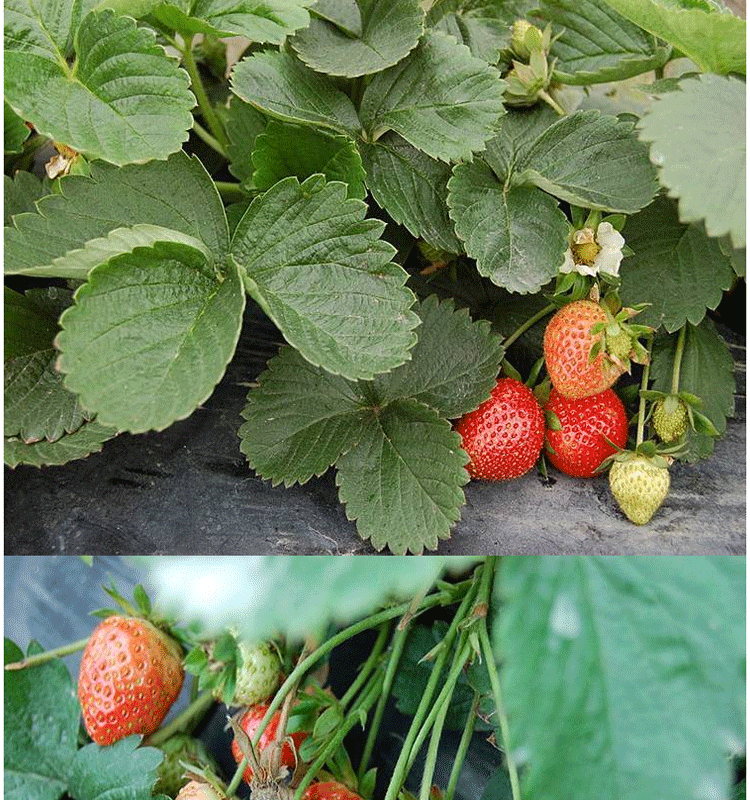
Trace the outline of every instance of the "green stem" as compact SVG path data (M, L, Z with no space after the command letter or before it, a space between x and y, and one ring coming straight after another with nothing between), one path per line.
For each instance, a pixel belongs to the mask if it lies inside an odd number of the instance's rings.
M231 202L235 202L247 199L248 195L242 188L240 184L232 182L222 181L214 181L214 184L223 199Z
M194 118L193 123L193 129L198 137L204 141L208 145L217 153L226 159L227 155L226 149L222 146L218 140L213 136Z
M69 655L84 649L88 641L88 636L87 638L53 649L25 657L21 661L9 663L5 665L5 670L18 670L39 665L55 659L59 657Z
M385 709L395 676L405 645L409 630L409 626L402 628L398 628L393 636L391 652L389 657L381 692L371 723L368 729L368 734L358 771L358 779L361 781L365 774L370 761Z
M193 91L204 119L211 133L223 148L227 148L228 140L226 134L214 110L206 93L192 50L193 36L185 38L185 43L182 51L184 64L190 78Z
M557 306L553 304L549 304L540 311L525 322L510 336L506 338L503 344L506 350L524 333L540 320L557 310Z
M674 358L674 362L672 375L671 394L676 395L679 391L681 364L683 356L686 339L687 323L685 323L679 332Z
M498 715L506 762L510 779L513 800L520 800L521 796L518 774L514 759L511 752L509 723L506 714L493 650L490 642L485 618L479 626L479 638L483 656L487 669Z
M232 797L238 788L243 778L244 772L248 764L247 759L243 757L240 763L239 763L231 780L227 787L226 791L227 797Z
M365 685L370 675L376 666L381 654L384 650L390 627L387 623L383 623L380 627L378 637L367 659L362 666L357 677L352 683L340 701L341 708L346 708L359 691L361 687Z
M649 341L647 350L648 356L647 360L643 368L643 372L641 384L641 393L639 402L638 421L637 427L636 448L643 443L646 411L646 400L642 393L648 389L648 385L650 374L651 352L653 341L653 336Z
M479 703L479 695L475 692L475 697L465 725L453 764L446 791L444 796L444 800L453 800L457 786L462 767L470 746L476 723Z
M402 616L411 609L411 601L394 606L372 615L344 629L330 638L304 659L298 663L288 676L270 703L266 713L253 738L253 744L256 745L273 715L281 705L287 693L306 672L314 666L341 643L364 631L378 626L384 622ZM446 605L456 601L453 597L446 597L445 593L438 591L424 599L420 605L419 613L437 606ZM472 594L472 582L467 580L467 597Z
M472 644L468 640L468 634L465 630L460 637L453 663L440 692L429 713L426 717L414 741L407 765L406 774L408 775L429 732L435 723L438 717L443 711L443 707L449 704L460 674L472 653Z
M341 745L344 739L349 732L361 719L362 712L367 713L382 693L383 675L374 675L360 702L351 710L334 736L328 743L308 769L305 776L297 787L294 796L294 800L301 800L302 796L307 788L312 782L331 756Z
M419 733L439 680L459 626L473 602L479 585L476 572L474 582L464 597L442 641L443 647L436 658L426 688L422 695L418 708L413 717L411 725L406 737L392 775L384 800L395 800L408 774L408 763L413 745ZM481 567L478 572L482 572L485 567Z
M196 698L193 702L177 716L167 725L160 729L151 736L145 739L144 743L151 746L157 746L165 741L175 733L183 731L192 720L206 711L214 701L211 690L207 690Z
M435 720L432 730L429 744L424 766L419 800L430 800L430 795L435 767L437 762L439 746L450 702L446 701L442 706Z

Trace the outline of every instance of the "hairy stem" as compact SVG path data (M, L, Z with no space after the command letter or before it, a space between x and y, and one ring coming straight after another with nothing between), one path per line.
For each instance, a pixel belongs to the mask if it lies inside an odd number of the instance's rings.
M503 343L506 350L524 333L540 320L557 310L557 306L553 304L549 304L525 322L510 336Z
M499 721L506 763L510 779L513 800L520 800L521 796L519 779L516 765L511 752L510 739L510 731L493 650L490 641L485 617L480 622L478 630L480 646L492 689ZM487 590L487 599L489 602L489 590L492 586L488 585ZM495 571L493 563L493 576Z
M393 636L390 656L389 656L380 696L369 728L358 771L358 779L361 781L367 771L381 723L385 708L408 635L409 627L403 627L399 626Z
M461 770L471 742L475 727L478 713L479 699L478 693L475 693L475 697L470 711L468 715L454 761L444 797L444 800L453 800L457 786Z
M192 51L193 37L191 36L186 39L182 52L184 64L190 78L192 88L202 115L211 133L225 151L228 141L226 134L213 108L207 95Z
M442 641L442 648L436 658L426 687L414 716L393 772L384 800L395 800L405 780L409 770L408 763L413 745L417 738L424 721L446 661L460 624L464 619L476 596L478 586L477 573L481 574L485 567L481 566L475 574L473 584L464 597Z
M446 718L450 703L450 699L442 705L433 725L424 767L420 792L419 800L430 800L430 793L432 786L432 782L437 761L439 746Z
M380 630L377 639L367 659L360 669L359 673L346 692L341 698L340 703L342 708L346 708L359 691L361 687L365 685L370 675L375 668L384 649L387 640L390 627L387 623L381 623Z
M227 159L227 153L225 149L216 138L209 133L195 118L193 124L193 129L198 137L204 141L208 145L216 152L223 157Z
M84 649L88 641L88 637L72 643L36 654L28 656L17 662L12 662L5 665L5 670L18 670L39 665L63 656L69 655Z
M649 340L647 349L648 357L643 369L641 384L641 393L639 401L639 405L636 442L636 447L643 443L644 436L646 409L646 399L642 393L648 389L650 373L651 355L653 340L653 336Z
M687 327L688 323L685 323L679 332L674 358L674 362L672 375L671 394L677 394L679 389L681 366L685 346Z

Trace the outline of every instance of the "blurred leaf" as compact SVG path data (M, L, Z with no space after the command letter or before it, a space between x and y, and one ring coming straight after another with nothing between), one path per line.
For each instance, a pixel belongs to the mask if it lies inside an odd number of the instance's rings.
M167 558L145 558L156 606L170 610L185 622L198 621L209 634L230 625L236 626L241 634L252 640L267 639L282 634L297 640L330 624L344 625L389 603L407 600L430 586L446 570L464 570L476 559L469 557L433 557L425 559L384 559L378 556L285 556L175 557Z
M717 237L729 234L735 248L745 247L746 199L745 83L735 78L707 74L681 83L679 89L662 96L651 107L638 123L640 139L650 143L650 159L658 167L660 183L668 189L670 196L679 198L680 222L690 223L704 220L708 236Z
M730 763L726 754L743 750L745 722L745 559L736 557L643 557L595 558L513 557L503 560L496 598L502 606L493 631L510 726L511 744L517 762L523 766L524 796L542 800L574 797L578 800L614 800L635 794L667 800L684 800L689 797L726 797L730 787Z
M698 65L702 71L723 74L735 72L745 75L745 51L746 29L745 21L726 11L717 11L716 6L690 0L605 0L606 3L635 24L675 47Z
M6 101L4 104L4 150L5 154L12 154L20 152L24 143L31 133L30 129L27 127L23 119L16 114Z

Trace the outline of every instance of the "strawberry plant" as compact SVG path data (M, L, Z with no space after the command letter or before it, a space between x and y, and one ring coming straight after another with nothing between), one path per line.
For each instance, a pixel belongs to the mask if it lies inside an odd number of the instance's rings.
M744 776L745 559L740 557L640 557L308 558L304 557L150 558L129 566L111 558L86 566L77 558L21 560L6 579L5 703L5 800L80 800L119 796L140 800L534 800L575 796L581 800L682 800L690 796L726 798ZM86 675L86 655L77 667L76 654L97 640L96 625L84 612L95 602L93 586L111 569L125 585L142 580L153 600L162 631L181 643L186 667L192 653L229 635L246 641L274 641L286 676L266 702L249 706L215 700L212 686L201 686L202 674L193 674L169 717L146 737L122 730L111 744L96 744L81 727L82 709L74 691L75 674ZM83 639L65 643L57 623L61 608ZM9 637L25 629L30 633L18 645Z
M262 310L286 342L251 386L237 430L248 473L289 488L334 470L340 500L362 539L397 554L437 549L459 519L472 469L454 423L487 402L500 375L517 377L507 353L515 345L541 355L536 333L547 317L546 368L557 390L574 398L641 381L641 398L622 394L642 424L627 447L654 446L665 461L706 459L733 412L732 361L711 317L727 292L744 284L745 212L745 22L712 0L524 0L459 3L448 0L273 0L269 3L167 2L55 4L5 0L5 462L11 467L55 467L106 449L115 436L161 431L192 414L211 396L237 351L248 302ZM665 397L678 398L687 419L663 423Z

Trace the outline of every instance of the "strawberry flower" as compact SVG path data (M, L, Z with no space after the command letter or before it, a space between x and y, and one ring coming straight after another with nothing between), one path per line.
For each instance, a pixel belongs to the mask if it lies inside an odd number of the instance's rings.
M560 272L564 273L577 272L583 275L595 276L600 273L617 276L619 272L619 267L623 257L624 237L608 222L599 222L595 233L593 228L587 227L573 231L571 238L571 244L566 253Z

